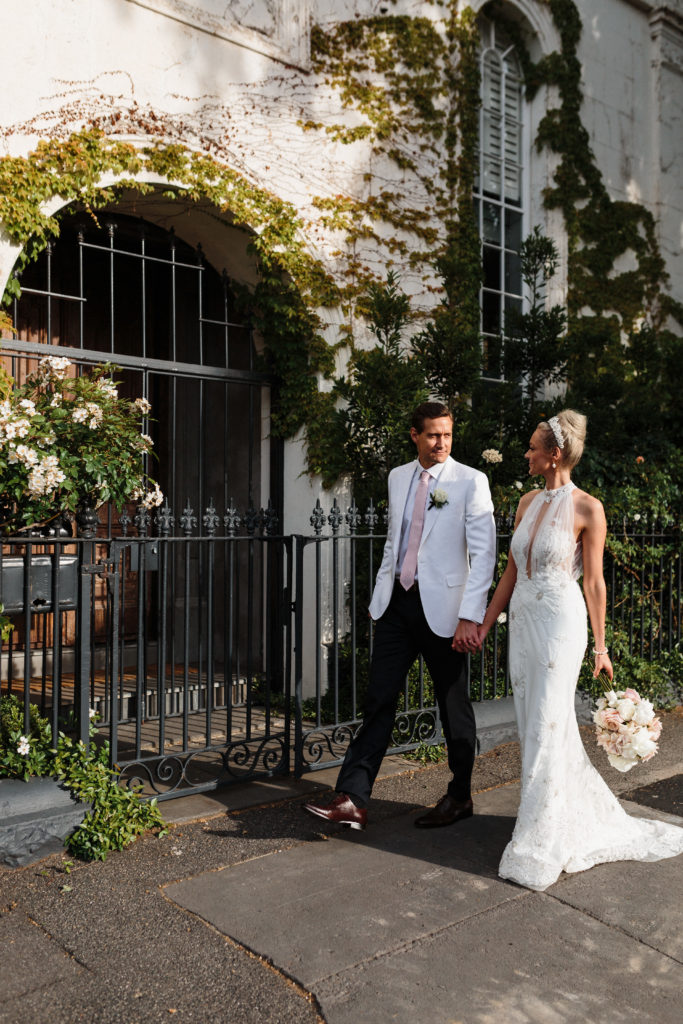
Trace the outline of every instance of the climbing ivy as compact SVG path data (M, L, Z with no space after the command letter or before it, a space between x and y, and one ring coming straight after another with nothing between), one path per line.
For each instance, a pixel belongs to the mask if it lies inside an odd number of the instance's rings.
M210 201L216 208L230 213L233 225L251 233L250 245L261 277L250 310L266 340L268 357L280 395L275 427L289 436L315 415L318 377L331 372L333 353L322 337L318 308L337 303L339 292L327 271L306 251L304 226L293 205L252 184L230 167L178 145L165 145L155 140L142 149L109 137L97 127L88 127L64 139L42 140L29 156L0 158L0 221L11 241L22 248L14 272L6 286L5 302L20 293L19 272L44 249L49 240L59 234L59 216L45 213L48 202L59 196L66 204L77 203L93 214L114 201L124 188L144 195L156 188L144 177L162 177L170 183L164 194L168 197ZM116 176L116 184L102 187L101 180L110 175Z
M582 468L603 479L624 475L616 457L630 452L673 459L676 439L683 427L680 405L668 382L682 355L682 339L666 327L669 317L683 324L683 307L668 295L669 279L657 240L655 219L642 204L610 198L581 118L583 95L578 49L583 25L574 0L545 0L560 38L560 50L532 62L520 25L507 16L505 5L495 0L484 9L487 15L502 23L515 44L522 64L528 96L531 100L542 86L556 86L560 103L547 109L540 123L535 143L538 152L545 148L559 157L553 180L544 192L545 207L562 211L568 240L567 290L567 324L568 328L567 401L590 412L592 436L609 444L613 474L594 451Z
M369 166L357 194L312 197L321 226L344 233L336 281L305 248L306 227L296 209L211 157L154 141L140 150L91 126L63 140L42 141L31 156L0 159L0 219L11 239L23 248L18 268L34 257L59 229L58 217L43 212L54 195L96 212L126 186L144 194L154 187L142 179L153 174L169 181L167 195L208 200L250 233L261 281L244 300L266 342L266 358L276 379L275 431L286 437L305 427L310 471L334 464L332 421L339 391L321 392L319 382L333 373L335 349L323 339L319 310L330 305L341 310L340 343L353 347L368 288L398 264L422 275L426 290L434 290L437 304L412 341L430 389L446 398L467 418L472 402L484 401L479 383L479 290L481 282L480 242L471 204L478 139L479 76L477 19L469 7L459 12L456 0L431 0L428 16L388 15L350 20L312 29L312 68L353 115L331 124L301 117L305 131L322 132L342 145L363 147ZM574 0L537 0L547 5L560 37L559 50L533 62L519 24L508 17L505 4L493 0L483 12L502 24L517 47L530 99L543 87L555 87L560 99L541 119L535 144L558 155L556 171L543 196L547 208L562 211L568 237L567 298L570 398L597 411L599 430L617 408L638 412L626 399L627 384L654 367L661 381L671 380L680 355L680 342L664 328L670 315L683 321L683 310L667 296L667 277L651 214L641 205L610 199L580 116L583 98L578 50L582 26ZM103 176L116 177L117 186L101 187ZM19 284L12 278L7 295L15 294ZM624 256L632 257L627 270L620 269Z

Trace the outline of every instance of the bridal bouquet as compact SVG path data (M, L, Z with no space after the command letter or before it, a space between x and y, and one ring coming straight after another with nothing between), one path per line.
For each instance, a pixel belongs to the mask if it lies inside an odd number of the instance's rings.
M652 702L641 698L638 692L628 687L625 691L607 691L598 701L593 717L596 727L597 744L607 752L610 765L625 773L641 761L646 761L653 757L658 749L657 743L662 729L661 720L656 716Z

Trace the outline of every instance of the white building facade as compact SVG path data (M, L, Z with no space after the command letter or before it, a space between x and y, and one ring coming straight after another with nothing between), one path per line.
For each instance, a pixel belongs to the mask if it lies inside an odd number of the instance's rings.
M94 127L104 138L143 148L172 146L235 173L236 189L242 184L292 207L297 247L343 288L351 264L381 278L391 264L418 308L429 309L434 283L426 264L410 260L410 228L397 229L406 244L387 256L386 227L367 214L369 230L350 239L344 223L329 213L340 198L361 204L390 190L398 191L413 211L425 207L425 221L430 217L430 197L424 189L433 153L424 153L425 168L401 167L361 132L343 140L334 125L352 131L370 123L361 106L346 95L318 59L320 37L342 24L405 17L442 26L448 17L462 17L466 6L399 1L325 2L325 0L31 0L28 4L4 3L0 19L6 40L1 112L3 154L26 159L41 141L64 141ZM656 219L656 238L671 280L672 297L682 301L683 171L683 7L679 0L658 6L645 0L605 0L597 10L581 0L575 6L582 26L576 51L584 96L581 114L594 162L611 200L639 203ZM480 18L483 113L480 121L479 165L473 188L484 243L483 336L495 336L506 302L523 301L514 249L534 224L557 242L564 260L551 299L563 302L567 291L567 227L559 210L543 202L560 157L536 145L538 130L559 89L543 83L532 97L524 89L522 60L515 55L515 40L482 3L472 5ZM230 332L220 306L220 275L225 271L232 287L254 288L260 274L249 241L265 231L269 214L249 224L244 209L231 210L229 189L216 198L205 181L203 196L173 175L148 166L116 173L111 167L97 184L117 185L98 220L103 225L119 219L123 250L132 246L133 223L145 221L159 246L172 228L185 264L199 245L213 278L214 334ZM283 472L279 493L287 531L307 530L310 508L321 491L306 469L302 432L286 441L281 470L270 456L271 395L268 387L235 398L235 419L226 424L231 434L247 421L259 450L250 452L249 480L224 485L225 496L259 506L273 489L272 472ZM184 440L188 443L194 430L210 443L223 400L216 376L224 361L209 351L222 345L205 324L201 359L181 347L146 338L146 356L212 367L213 381L203 389L210 422L193 421L188 411L200 400L187 384L184 398L175 398L176 433L184 420ZM539 61L562 48L561 22L551 4L537 0L498 4L497 10L518 25L530 60ZM116 336L129 335L124 352L142 357L141 323L138 313L127 326L122 318L138 290L134 273L116 272ZM88 237L87 213L76 195L61 195L55 170L53 195L41 197L41 210L61 216L67 234L75 246L79 229ZM318 309L327 343L343 341L342 329L351 328L356 343L368 340L361 321L353 317L353 301ZM81 348L106 351L106 286L94 300L103 303L103 315L87 321ZM0 244L0 277L7 284L22 248L21 239L6 231ZM224 359L236 372L256 367L261 341L257 331L235 357ZM52 253L53 273L76 296L75 276L59 271L61 240ZM243 442L223 445L227 463L244 464ZM53 334L52 343L69 344L69 327ZM349 350L343 344L333 354L339 370ZM168 408L171 400L162 387L156 407ZM154 296L158 304L168 287L160 278ZM77 228L70 211L78 209L87 226ZM191 472L180 460L175 472L189 481ZM219 478L205 480L205 492L222 486ZM46 325L23 328L36 340ZM172 329L181 334L188 324L178 320ZM628 266L631 254L622 255L619 270Z

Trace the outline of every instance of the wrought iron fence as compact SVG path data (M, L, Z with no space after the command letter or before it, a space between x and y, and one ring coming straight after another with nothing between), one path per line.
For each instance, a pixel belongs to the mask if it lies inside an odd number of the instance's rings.
M188 503L176 518L171 508L120 516L118 536L100 526L101 536L32 536L9 538L0 549L0 598L17 627L0 653L1 692L18 694L27 708L33 702L49 718L54 733L69 726L87 740L90 712L97 713L99 735L108 740L124 781L162 799L260 776L313 770L339 763L361 722L374 629L366 611L385 540L385 520L372 505L362 513L353 504L343 512L335 500L326 512L318 502L311 516L312 533L283 535L272 507L240 513L231 505L220 514L211 503L200 515ZM609 621L634 655L653 661L673 650L681 640L681 530L669 524L621 523L612 526L605 561ZM428 672L419 661L407 676L397 711L392 752L441 741L441 727ZM500 619L482 652L469 660L470 693L475 701L508 696L507 621ZM502 570L510 536L510 522L497 522L498 567Z

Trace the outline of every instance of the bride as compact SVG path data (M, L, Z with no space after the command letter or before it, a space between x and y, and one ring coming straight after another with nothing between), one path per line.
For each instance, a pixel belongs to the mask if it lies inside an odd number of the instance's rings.
M530 475L545 477L545 489L527 492L519 502L508 562L478 632L481 643L509 601L509 666L522 754L522 785L520 806L513 835L503 854L499 869L500 876L535 890L543 890L555 882L562 871L577 872L602 862L622 860L653 861L683 852L683 828L628 816L588 759L583 747L574 711L574 693L587 642L586 605L594 637L594 675L614 676L605 641L606 590L602 571L606 524L602 503L571 483L570 474L582 455L587 418L572 410L566 410L539 425L532 435L526 456ZM577 581L582 573L585 604Z

